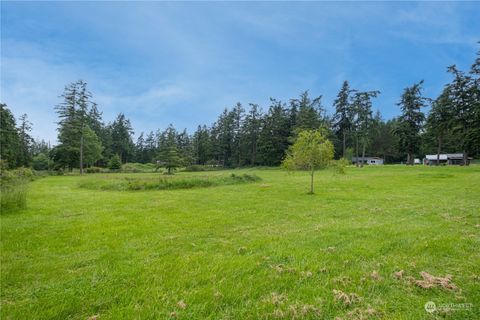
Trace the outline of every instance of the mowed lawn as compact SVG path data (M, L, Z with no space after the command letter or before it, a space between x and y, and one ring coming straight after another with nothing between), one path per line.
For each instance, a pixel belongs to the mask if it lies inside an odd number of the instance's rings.
M309 178L306 173L289 174L277 169L247 169L206 173L179 173L178 176L256 173L263 181L241 184L179 190L145 191L103 191L79 188L81 180L120 178L120 174L47 177L31 182L27 210L1 215L1 319L244 319L336 319L435 319L480 319L480 166L460 167L423 167L383 166L382 167L348 168L346 176L334 175L331 171L318 172L315 179L316 195L308 195ZM435 281L430 288L422 288L420 271L438 277L452 276L445 287ZM437 311L431 314L425 311L424 304L429 301L436 303ZM123 175L131 177L153 177L154 173Z

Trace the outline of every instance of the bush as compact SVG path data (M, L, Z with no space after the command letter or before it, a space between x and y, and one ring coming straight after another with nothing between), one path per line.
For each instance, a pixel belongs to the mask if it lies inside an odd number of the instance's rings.
M99 173L103 171L103 169L99 167L93 167L95 166L86 168L86 173Z
M48 156L43 153L41 153L32 158L32 166L34 170L41 171L48 170L49 168L49 160Z
M142 164L144 163L127 163L122 166L122 170L123 172L134 173L148 172L152 172L154 171L156 167L154 164L150 163Z
M205 166L201 165L190 165L185 168L184 171L189 172L199 172L206 171L206 170Z
M27 202L27 189L29 181L33 180L34 175L31 169L25 168L21 168L14 170L7 171L2 168L0 180L1 184L0 185L0 208L2 213L3 213L26 208Z
M110 160L108 165L108 169L117 171L121 169L122 165L121 160L118 154L115 154Z
M218 166L212 165L200 165L194 164L196 165L192 165L185 167L186 168L182 171L189 172L196 172L211 171L222 170L223 168Z
M104 179L87 180L80 182L79 187L96 190L134 191L139 190L166 190L181 189L202 188L214 186L239 184L259 181L262 179L256 175L246 174L238 175L232 174L228 176L217 176L211 177L207 176L189 177L160 176L159 178L145 178L141 179L137 178L109 179L102 180Z
M338 160L332 160L330 164L330 165L335 173L344 175L346 172L346 168L349 164L350 163L347 159L343 158L342 158Z

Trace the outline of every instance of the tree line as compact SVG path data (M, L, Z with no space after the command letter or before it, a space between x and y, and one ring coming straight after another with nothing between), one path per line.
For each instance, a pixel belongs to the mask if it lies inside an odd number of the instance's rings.
M424 97L422 92L423 80L405 88L397 104L401 111L400 116L384 121L379 111L373 112L374 100L381 92L377 90L361 91L351 88L348 81L344 81L333 103L334 114L328 115L322 103L322 96L313 96L307 91L288 101L283 101L273 98L265 109L254 103L246 105L239 103L230 108L225 108L212 125L199 125L193 134L170 125L166 129L140 133L137 139L133 140L134 131L128 118L122 112L111 122L106 124L99 109L87 87L87 83L81 80L67 85L61 97L62 101L55 108L58 118L58 144L52 147L44 141L36 141L31 136L32 125L25 114L19 117L18 123L6 105L1 103L1 158L10 167L33 166L38 169L63 169L84 168L94 166L105 167L113 163L137 162L142 163L155 163L166 168L170 171L179 166L202 165L229 167L252 166L275 166L280 164L285 157L288 149L302 131L322 129L333 144L335 157L349 159L353 156L361 158L367 155L383 157L386 162L405 162L412 165L416 156L446 152L463 152L465 164L467 156L480 156L480 51L471 68L465 72L452 65L447 70L452 76L451 82L445 85L440 95L435 99ZM430 106L428 113L423 111Z

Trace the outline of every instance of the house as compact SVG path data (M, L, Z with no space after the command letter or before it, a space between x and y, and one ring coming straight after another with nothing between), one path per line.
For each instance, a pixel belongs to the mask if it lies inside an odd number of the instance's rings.
M373 165L383 165L384 163L384 159L379 157L365 157L364 160L364 164ZM357 157L352 157L352 162L353 164L362 163L362 157L358 157L358 159L357 161Z
M439 157L439 164L458 165L463 165L463 153L453 153L451 154L440 154ZM432 154L434 155L426 155L424 159L424 164L427 165L436 165L437 163L437 154ZM469 157L467 159L467 165L469 164L471 159L473 158Z

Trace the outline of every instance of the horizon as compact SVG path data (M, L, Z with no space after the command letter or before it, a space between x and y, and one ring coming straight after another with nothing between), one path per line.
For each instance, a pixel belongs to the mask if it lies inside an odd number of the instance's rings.
M57 135L55 106L59 103L64 86L79 79L86 80L106 123L111 122L118 113L124 113L131 121L136 137L142 132L166 128L170 123L180 130L186 129L191 135L198 125L211 125L222 111L240 102L246 107L250 103L258 103L265 112L270 96L286 102L308 89L312 97L322 95L322 105L331 115L333 101L345 79L352 87L361 90L381 90L380 96L373 101L373 111L379 110L385 120L398 116L400 110L396 105L404 88L424 79L424 96L434 99L451 79L445 68L455 63L462 71L468 69L475 59L480 25L475 13L480 9L479 3L257 3L185 3L155 2L79 3L75 2L35 3L3 1L1 5L1 78L1 102L6 104L17 118L25 112L33 124L32 136L55 144Z

